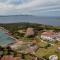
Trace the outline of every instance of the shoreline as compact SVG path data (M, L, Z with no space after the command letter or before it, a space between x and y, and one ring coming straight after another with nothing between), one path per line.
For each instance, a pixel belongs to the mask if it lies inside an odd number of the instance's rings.
M13 40L15 41L10 43L9 43L5 46L8 46L15 43L19 42L19 40L15 38L10 34L9 30L7 30L3 27L0 27L0 31L7 35L8 36Z

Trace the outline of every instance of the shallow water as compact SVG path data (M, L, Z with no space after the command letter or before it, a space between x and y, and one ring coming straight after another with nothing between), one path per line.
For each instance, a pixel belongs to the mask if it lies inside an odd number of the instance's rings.
M8 35L1 31L0 32L0 46L6 46L11 43L15 41Z

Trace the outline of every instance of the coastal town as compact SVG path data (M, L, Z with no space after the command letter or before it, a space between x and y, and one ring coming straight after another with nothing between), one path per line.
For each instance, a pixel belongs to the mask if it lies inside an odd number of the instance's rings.
M60 0L0 0L0 60L60 60Z
M15 32L16 36L12 34L12 32L8 30L4 27L0 27L0 32L4 32L1 34L0 35L1 44L0 45L1 45L0 50L0 60L60 60L60 31L56 31L53 29L48 29L50 30L45 29L37 31L37 29L32 27L28 27L25 29L17 29ZM8 42L3 44L3 41L4 39L8 41ZM3 35L2 37L1 39L1 35ZM10 39L9 41L7 40ZM5 35L6 33L6 37ZM11 43L10 41L11 39Z

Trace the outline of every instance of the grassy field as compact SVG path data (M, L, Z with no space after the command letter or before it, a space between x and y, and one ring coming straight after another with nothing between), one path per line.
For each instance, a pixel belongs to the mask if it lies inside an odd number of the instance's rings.
M40 48L36 51L36 55L39 57L44 57L48 58L50 55L54 55L54 54L58 55L59 59L60 60L60 52L57 51L56 53L56 51L59 46L60 46L60 42L56 43L58 44L54 44L54 45L47 48ZM40 42L40 46L46 46L47 44L43 42Z

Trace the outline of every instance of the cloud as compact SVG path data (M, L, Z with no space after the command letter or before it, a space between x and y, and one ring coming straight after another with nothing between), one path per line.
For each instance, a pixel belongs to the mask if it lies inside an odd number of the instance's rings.
M0 0L0 11L1 15L5 15L14 14L27 14L38 15L44 14L44 15L48 12L49 15L51 13L49 12L54 12L54 14L53 15L59 11L60 13L60 0ZM38 14L38 13L39 13L40 14Z
M0 0L1 3L3 3L7 1L8 0Z

